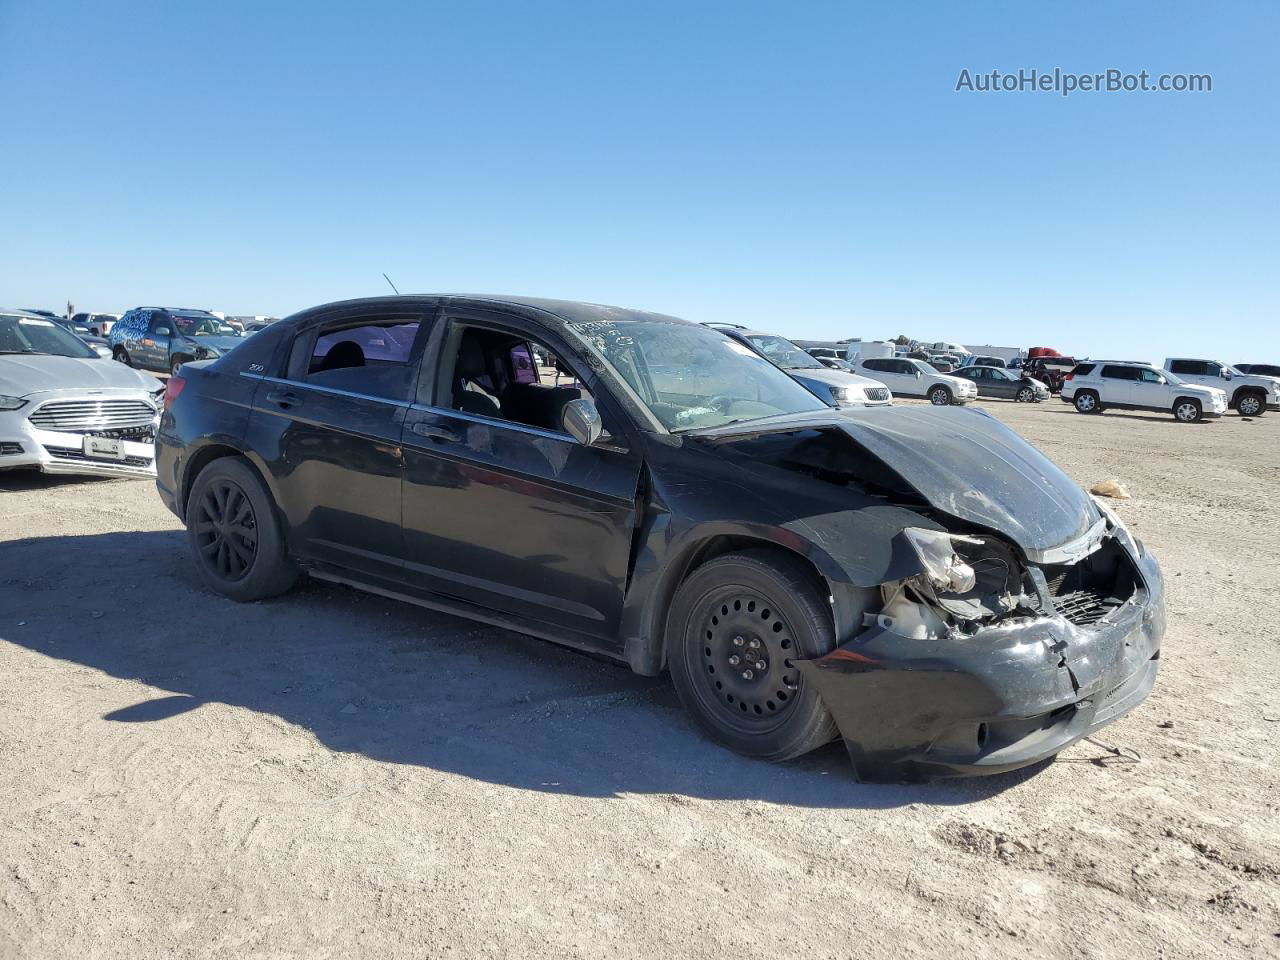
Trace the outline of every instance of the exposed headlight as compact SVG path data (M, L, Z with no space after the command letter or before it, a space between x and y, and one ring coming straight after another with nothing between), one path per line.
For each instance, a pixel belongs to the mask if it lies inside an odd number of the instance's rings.
M864 403L866 399L864 392L860 387L852 386L847 386L836 389L833 391L836 402L840 404Z
M20 408L28 402L24 399L15 397L4 396L0 396L0 410L15 410Z
M981 545L983 540L922 528L907 528L902 531L919 558L930 581L937 589L951 593L965 593L975 587L976 577L975 570L957 554L954 546L957 542Z

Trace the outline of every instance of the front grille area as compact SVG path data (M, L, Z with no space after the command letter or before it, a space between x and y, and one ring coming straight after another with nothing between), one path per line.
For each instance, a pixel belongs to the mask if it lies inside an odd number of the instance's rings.
M138 456L127 456L120 460L97 458L86 456L81 449L56 446L45 445L45 450L56 459L65 461L81 463L90 463L98 465L116 465L134 467L149 467L152 463L152 459Z
M1068 621L1078 626L1094 626L1132 597L1138 586L1137 572L1127 553L1112 538L1092 554L1075 564L1044 567L1044 571L1049 597L1056 611Z
M21 444L14 442L4 442L0 444L0 456L12 455L16 455L23 452L23 448Z
M867 388L865 392L868 399L875 402L881 402L890 400L890 391L885 388Z
M1094 625L1110 612L1121 605L1120 601L1107 596L1095 589L1088 588L1071 590L1066 587L1068 575L1064 573L1047 582L1056 610L1071 623L1081 626Z
M102 433L110 430L149 427L155 419L155 409L146 401L127 399L85 399L79 400L52 401L44 404L31 413L28 418L32 425L39 429L62 432L91 433Z

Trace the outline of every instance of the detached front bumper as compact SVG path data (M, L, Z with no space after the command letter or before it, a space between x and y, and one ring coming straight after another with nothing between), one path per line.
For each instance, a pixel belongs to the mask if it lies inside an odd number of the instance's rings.
M1149 553L1136 561L1145 586L1110 618L1094 626L1076 626L1060 616L1034 618L985 628L966 640L915 640L873 626L821 658L795 662L807 681L813 684L834 716L860 781L885 782L1004 772L1042 761L1125 714L1146 699L1155 682L1166 619L1161 574Z

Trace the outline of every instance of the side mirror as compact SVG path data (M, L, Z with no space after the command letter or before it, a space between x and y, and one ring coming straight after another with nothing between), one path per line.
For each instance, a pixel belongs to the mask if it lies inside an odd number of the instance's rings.
M586 397L572 400L565 404L561 416L561 428L583 446L589 446L597 441L603 433L603 425L598 411L593 401Z
M1229 380L1233 379L1234 374L1231 369L1227 368L1223 368L1221 371L1221 375L1223 379Z
M923 374L919 369L914 369L914 376L918 379L922 378Z
M157 327L154 332L154 336L170 336L171 332L170 328L162 325Z

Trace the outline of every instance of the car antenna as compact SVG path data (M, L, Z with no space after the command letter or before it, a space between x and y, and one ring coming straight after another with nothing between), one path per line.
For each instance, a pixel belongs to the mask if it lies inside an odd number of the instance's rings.
M399 292L394 283L390 279L384 271L383 275L386 280L396 294L399 295Z

